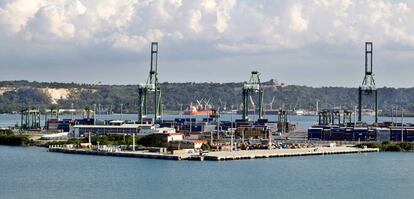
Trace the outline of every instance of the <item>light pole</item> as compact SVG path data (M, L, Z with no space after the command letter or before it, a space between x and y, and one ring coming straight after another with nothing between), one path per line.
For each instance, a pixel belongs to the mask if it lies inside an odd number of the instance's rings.
M161 122L163 122L163 116L164 104L161 104L161 112L160 119L161 117Z
M124 119L123 118L123 105L121 102L120 107L120 120Z
M404 127L403 122L403 116L404 118L403 113L403 108L401 105L401 142L405 141L404 140L403 137L404 128L402 127Z
M134 132L132 136L134 137L132 137L133 139L133 151L135 151L135 134Z
M75 104L71 103L71 110L72 108L71 113L71 120L74 120L74 114L72 113L74 113L73 109L74 105Z
M234 136L233 121L233 105L231 105L231 111L230 109L231 113L231 129L230 127L231 133L231 151L233 151L234 143Z
M182 108L183 104L180 104L180 120L182 117Z
M94 125L96 125L96 104L93 104L94 110L94 114L93 112L94 116Z
M356 126L356 112L357 106L354 106L354 129Z

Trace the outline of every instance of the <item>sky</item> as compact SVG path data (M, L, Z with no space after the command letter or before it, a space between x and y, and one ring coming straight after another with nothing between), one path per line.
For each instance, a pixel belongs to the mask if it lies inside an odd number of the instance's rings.
M260 71L262 81L275 79L286 84L314 86L334 86L357 87L362 83L364 72L364 47L366 41L373 42L373 64L376 83L378 87L414 87L414 0L401 1L397 0L291 0L287 1L277 0L198 0L6 0L0 0L0 80L17 80L114 84L138 84L146 81L148 75L150 62L150 44L154 41L159 42L159 82L240 82L248 80L252 70Z

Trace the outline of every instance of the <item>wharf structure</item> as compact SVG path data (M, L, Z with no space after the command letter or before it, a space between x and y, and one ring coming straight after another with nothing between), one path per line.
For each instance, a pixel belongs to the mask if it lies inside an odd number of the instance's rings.
M229 160L258 159L263 158L275 158L288 157L303 156L326 155L342 154L359 153L378 152L379 148L361 148L341 146L337 147L317 147L297 149L283 149L261 150L225 151L209 152L208 154L184 153L176 152L178 153L161 153L145 151L122 151L118 150L114 151L99 151L87 149L75 149L62 146L55 146L49 146L49 152L55 152L79 154L113 156L122 157L145 158L157 159L178 160L210 160L214 161Z

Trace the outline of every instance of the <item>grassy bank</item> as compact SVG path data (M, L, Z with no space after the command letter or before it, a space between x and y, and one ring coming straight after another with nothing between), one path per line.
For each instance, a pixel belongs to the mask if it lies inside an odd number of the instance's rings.
M53 141L41 140L33 137L38 137L40 136L35 136L28 134L23 134L15 133L10 130L0 130L0 145L23 146L32 146L47 147L50 145L56 145L73 144L78 145L81 143L87 143L89 139L85 138L78 138L70 139L66 141ZM91 139L92 144L96 145L98 142L102 145L132 145L133 140L132 136L128 135L124 136L125 135L108 135L106 136L92 136ZM136 141L139 141L140 137L136 136Z
M0 144L3 145L20 146L24 145L28 145L30 142L29 137L25 135L21 135L9 134L4 133L0 134Z
M366 146L369 148L378 148L382 151L393 151L397 152L410 151L414 151L414 143L405 143L407 142L401 143L394 143L386 141L387 142L379 142L362 144L358 145L359 147Z

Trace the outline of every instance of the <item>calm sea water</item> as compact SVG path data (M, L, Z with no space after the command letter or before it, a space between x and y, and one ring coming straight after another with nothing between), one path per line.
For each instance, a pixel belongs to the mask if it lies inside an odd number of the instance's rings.
M0 198L115 198L291 198L374 198L378 199L387 198L414 198L414 153L379 153L283 158L217 162L175 161L110 157L52 153L43 148L0 146Z
M288 120L293 123L297 124L300 128L308 128L315 124L318 120L318 116L300 116L292 115L288 116ZM13 126L20 123L20 115L15 115L5 114L0 116L0 127L8 127ZM103 120L118 119L138 121L138 116L135 114L122 114L124 115L116 114L111 115L98 115L96 116L98 120ZM241 115L221 115L220 120L225 121L229 121L242 118ZM161 118L164 120L171 120L175 118L180 118L180 115L165 115ZM276 121L278 116L274 115L269 115L264 117L272 121ZM369 123L373 123L374 117L367 116L362 119ZM379 117L379 122L387 121L391 121L393 119L389 117ZM409 118L404 118L404 123L409 122L414 123L414 118L413 117ZM204 116L191 116L201 121ZM61 118L67 118L67 119L71 118L71 115L62 115ZM258 116L253 114L250 119L257 120ZM44 125L44 115L41 118L41 125ZM79 114L73 117L76 118L83 118ZM402 119L398 118L397 122L400 122ZM190 117L188 116L181 116L184 117Z

